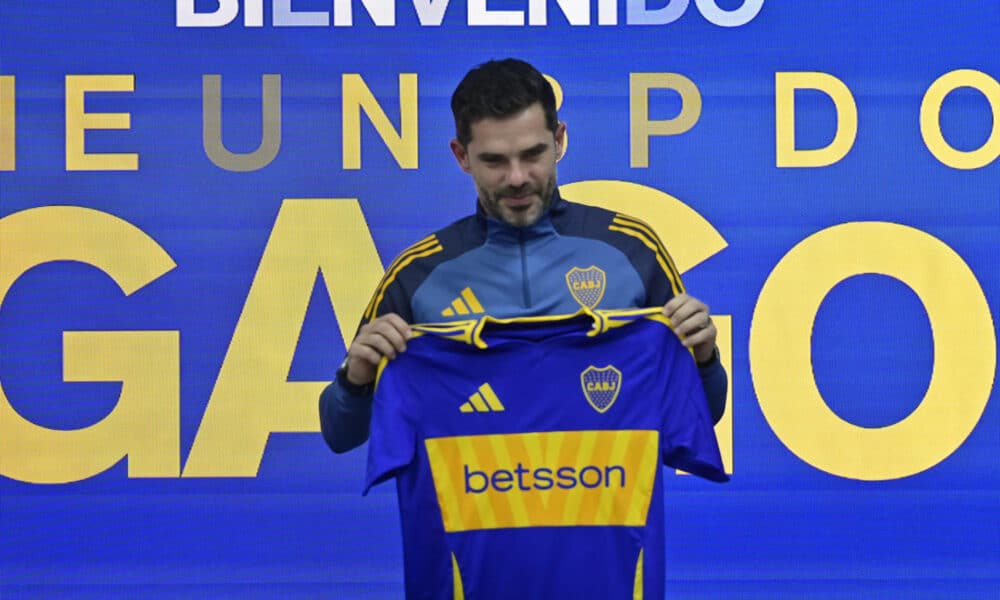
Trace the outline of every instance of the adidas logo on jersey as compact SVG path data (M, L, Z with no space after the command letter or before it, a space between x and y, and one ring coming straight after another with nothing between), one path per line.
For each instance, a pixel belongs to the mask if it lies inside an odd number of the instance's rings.
M461 291L460 295L451 302L450 306L441 311L441 315L447 317L452 317L458 315L466 315L484 313L484 309L470 288L467 287Z
M479 412L483 413L490 412L501 412L506 409L491 387L487 382L479 387L477 392L470 396L468 401L459 406L462 413L468 413Z

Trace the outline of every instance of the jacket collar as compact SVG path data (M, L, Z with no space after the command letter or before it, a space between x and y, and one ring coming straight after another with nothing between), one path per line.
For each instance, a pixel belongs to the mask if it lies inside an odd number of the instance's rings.
M535 223L526 227L515 227L507 224L486 214L480 202L476 199L476 219L486 231L488 239L492 241L514 241L547 236L556 234L551 218L564 212L567 207L567 201L562 198L557 187L553 194L552 201L546 213Z

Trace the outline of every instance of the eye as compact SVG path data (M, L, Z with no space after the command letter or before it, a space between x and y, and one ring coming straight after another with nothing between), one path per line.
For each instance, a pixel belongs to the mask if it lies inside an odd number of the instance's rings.
M522 154L522 159L526 161L536 161L540 159L547 151L548 147L544 145L541 145L530 148Z

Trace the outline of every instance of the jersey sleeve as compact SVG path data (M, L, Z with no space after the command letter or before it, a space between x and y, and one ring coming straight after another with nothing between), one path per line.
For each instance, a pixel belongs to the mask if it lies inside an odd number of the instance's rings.
M408 395L398 378L394 376L393 369L387 367L382 373L375 390L372 408L371 429L364 494L374 486L395 476L411 464L416 454L416 430L407 405Z
M665 399L661 427L661 437L662 459L664 464L713 481L723 482L730 480L724 469L705 395L697 368L689 352L678 342L672 345L671 352L664 352L670 356L662 366L663 372L668 374L665 383Z

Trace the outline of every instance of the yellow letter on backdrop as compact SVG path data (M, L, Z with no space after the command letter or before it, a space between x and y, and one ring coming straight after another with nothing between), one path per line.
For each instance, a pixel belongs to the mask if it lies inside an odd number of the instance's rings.
M841 477L864 480L885 480L905 477L927 470L946 458L966 440L983 413L991 391L996 363L996 337L989 307L974 274L958 254L937 239L921 231L893 223L867 222L842 224L816 233L794 247L775 267L762 290L754 313L750 338L751 374L761 408L774 433L793 453L812 466ZM850 277L871 272L896 278L910 287L922 301L930 321L934 340L934 366L926 395L914 412L894 425L877 428L864 428L845 421L828 408L814 380L811 357L813 323L822 302L833 286Z
M985 73L973 70L956 70L943 75L932 84L925 95L920 110L920 128L925 144L932 154L942 163L956 169L970 170L984 167L1000 157L1000 83ZM946 95L961 87L969 87L983 93L992 109L992 130L986 142L978 149L966 152L955 149L946 141L942 133L940 123L940 111Z
M109 468L126 456L131 477L176 477L179 473L179 333L175 331L64 331L64 381L122 381L122 390L115 408L99 422L81 429L67 431L45 428L23 418L14 408L0 385L0 471L6 477L32 483L62 483L86 479ZM32 267L55 261L76 261L91 265L108 274L128 296L175 267L173 260L153 239L127 222L109 214L81 207L51 206L16 212L0 221L0 305L17 279ZM45 401L60 402L57 397Z
M291 382L287 380L317 274L322 274L346 344L351 340L362 313L383 272L371 235L356 199L297 199L284 200L266 247L183 473L184 477L251 477L256 476L270 432L318 432L317 400L325 382Z
M135 88L135 75L66 75L65 80L65 112L66 144L65 151L67 171L91 170L96 171L131 171L138 170L138 153L85 153L85 131L89 129L123 130L131 127L130 113L86 113L85 108L85 96L87 92L133 92Z
M634 168L644 168L649 166L649 138L655 136L671 136L685 133L693 127L700 117L702 108L702 98L696 85L685 76L675 73L631 73L630 78L630 140L631 156L630 165ZM668 89L677 92L681 98L681 112L673 119L653 121L649 119L649 93L650 89Z
M343 74L342 79L342 134L343 168L350 170L361 169L361 111L365 113L401 168L406 169L418 169L418 113L417 74L399 74L399 93L401 133L397 134L390 121L374 96L359 74Z
M15 171L16 158L16 113L15 76L0 76L0 171Z
M843 159L853 147L858 129L858 117L856 103L848 87L840 80L829 74L816 72L778 72L775 77L776 97L776 163L778 167L821 167L831 165ZM834 103L837 115L837 127L833 140L824 148L801 150L796 149L795 128L796 121L795 90L810 89L825 93Z
M248 172L258 170L271 163L280 151L282 135L281 80L280 74L264 74L262 80L262 132L261 141L256 150L249 153L234 153L226 148L222 139L222 83L220 75L203 75L203 146L207 155L212 162L221 168L236 172Z

